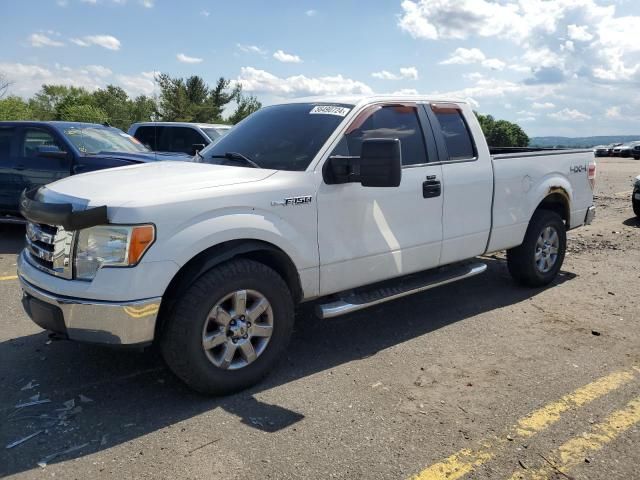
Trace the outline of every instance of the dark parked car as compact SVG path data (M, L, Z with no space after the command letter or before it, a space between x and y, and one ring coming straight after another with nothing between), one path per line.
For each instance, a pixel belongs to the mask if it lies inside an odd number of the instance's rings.
M593 152L594 150L594 155L597 157L605 157L609 156L609 146L604 145L601 145L594 147Z
M71 175L107 168L159 160L190 160L190 156L175 154L161 154L151 151L134 138L118 129L111 127L97 124L70 122L0 122L0 222L19 221L18 202L21 192L25 189L32 189Z
M635 160L640 160L640 143L637 144L633 146L632 155Z
M180 152L192 155L223 136L233 127L229 125L181 122L139 122L130 126L128 133L136 138L152 150L162 152Z

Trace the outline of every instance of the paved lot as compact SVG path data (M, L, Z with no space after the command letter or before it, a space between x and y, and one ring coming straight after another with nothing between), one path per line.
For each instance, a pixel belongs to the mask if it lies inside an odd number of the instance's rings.
M640 479L640 223L633 217L629 200L631 178L640 173L640 161L607 158L599 162L598 217L594 225L570 233L570 248L561 277L552 288L533 290L517 287L511 282L502 255L486 258L490 270L484 275L336 320L319 321L302 307L288 357L264 383L253 389L231 397L212 399L193 394L172 377L154 352L122 351L58 341L49 343L47 335L29 321L20 307L20 292L15 277L15 258L25 232L18 226L0 228L0 476L27 478L348 478L380 479L501 478ZM16 410L15 405L37 394L52 402ZM42 429L43 433L9 450L3 446ZM46 468L37 465L50 454L76 448L47 461Z

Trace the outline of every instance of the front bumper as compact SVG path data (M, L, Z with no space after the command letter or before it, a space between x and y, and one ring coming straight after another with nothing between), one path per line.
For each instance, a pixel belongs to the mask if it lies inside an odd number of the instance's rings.
M72 340L94 343L114 345L138 345L150 343L154 339L155 326L162 297L151 298L135 301L115 302L74 298L55 295L33 285L20 275L20 281L23 292L23 305L30 318L41 327L63 335Z
M593 205L588 208L585 218L584 224L586 225L590 225L593 221L595 217L596 213L596 209Z

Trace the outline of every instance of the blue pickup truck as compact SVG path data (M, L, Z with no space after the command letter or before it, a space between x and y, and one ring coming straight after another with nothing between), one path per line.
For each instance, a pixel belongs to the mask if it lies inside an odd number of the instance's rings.
M71 175L108 168L160 160L190 160L191 156L175 153L152 152L133 137L116 128L98 124L71 122L57 122L17 121L15 122L0 122L0 222L20 222L18 203L21 192L44 185Z

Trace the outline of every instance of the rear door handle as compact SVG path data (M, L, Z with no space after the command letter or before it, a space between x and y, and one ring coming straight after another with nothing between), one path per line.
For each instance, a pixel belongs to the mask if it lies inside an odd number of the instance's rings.
M438 180L428 180L423 183L423 198L429 198L440 197L442 189L441 186L441 182Z

